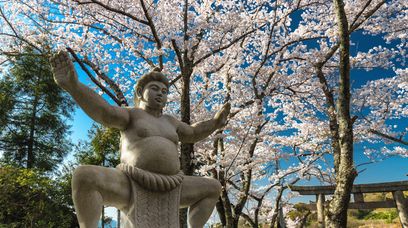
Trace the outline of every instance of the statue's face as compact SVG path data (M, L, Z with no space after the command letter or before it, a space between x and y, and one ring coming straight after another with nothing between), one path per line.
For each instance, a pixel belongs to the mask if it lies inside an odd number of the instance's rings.
M166 104L167 100L167 95L168 91L167 87L164 83L157 81L152 81L146 84L141 92L142 97L141 102L145 102L148 107L152 108L159 108L163 109Z

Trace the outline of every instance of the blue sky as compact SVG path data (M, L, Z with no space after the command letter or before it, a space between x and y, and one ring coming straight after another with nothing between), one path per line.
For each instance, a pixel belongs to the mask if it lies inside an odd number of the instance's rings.
M367 169L360 173L356 180L356 183L364 183L385 181L408 180L407 173L408 175L408 158L396 157L392 157L380 162L362 166L358 168L358 170ZM373 47L378 45L387 46L394 46L394 43L386 44L379 36L364 35L360 32L356 32L351 37L352 45L350 49L352 57L360 51L366 51ZM391 77L395 75L391 69L375 69L370 71L362 70L352 70L351 75L352 84L353 88L358 88L365 84L366 82L380 78ZM92 125L92 120L81 110L77 107L72 123L72 141L77 142L81 139L87 139L88 131ZM363 153L363 144L357 144L355 147L355 164L357 165L368 162L369 160ZM81 82L87 85L94 86L82 70L78 67L76 67ZM407 120L401 120L398 124L405 128L406 124L403 122ZM397 64L397 67L404 67Z
M365 170L360 172L355 181L356 184L369 183L387 182L408 180L408 158L404 158L397 156L386 159L382 161L358 167L358 171ZM70 124L72 125L72 134L71 138L74 143L88 138L87 134L93 122L83 111L77 108L74 115L73 120ZM395 76L392 70L376 69L371 71L359 70L353 70L351 76L354 89L360 87L368 81L380 78ZM354 44L351 48L351 54L354 55L359 51L365 51L379 44L387 46L379 37L365 35L358 33L352 36L352 41ZM363 154L363 148L364 144L355 144L355 164L357 165L368 162L370 160ZM87 85L91 84L90 80L85 75L79 67L77 69L81 82ZM298 184L307 185L319 185L320 183L315 180L310 181L302 181ZM303 197L293 200L296 201L304 201L315 200L314 197ZM116 214L116 210L108 208L107 215L115 218ZM288 164L293 161L289 161L281 163L284 168L286 163ZM406 125L405 121L400 121L401 124ZM72 154L67 158L72 160Z
M383 161L366 165L359 167L359 170L367 169L358 175L356 182L361 183L366 183L384 181L389 181L408 180L407 173L408 175L408 158L404 158L397 156L386 159ZM72 127L72 134L71 138L75 143L82 139L83 140L88 138L88 131L92 125L93 121L80 109L76 108L74 117L71 123ZM369 160L363 153L363 149L362 145L356 145L354 149L355 149L355 164L358 165L362 163L368 162Z
M363 170L357 177L355 181L356 184L385 182L400 181L408 180L408 158L403 158L398 156L394 156L380 162L374 163L358 167L359 171ZM80 109L76 108L72 123L72 135L71 137L74 142L81 140L87 139L88 131L92 125L93 121ZM360 85L363 84L362 80L371 80L388 71L380 71L374 71L370 72L362 71L358 71L358 78L363 79L356 82ZM363 153L363 144L359 144L355 146L355 164L357 165L368 162L369 160ZM296 202L301 201L306 202L315 200L315 196L306 196L304 197L299 197L292 200L292 202ZM87 85L90 85L90 80L86 78L86 77L80 69L77 70L80 76L80 80ZM297 184L305 185L319 185L320 183L314 179L310 181L302 181ZM106 214L116 219L116 210L113 208L107 208ZM70 155L69 158L73 158ZM287 162L291 164L291 161ZM286 166L283 163L282 166Z

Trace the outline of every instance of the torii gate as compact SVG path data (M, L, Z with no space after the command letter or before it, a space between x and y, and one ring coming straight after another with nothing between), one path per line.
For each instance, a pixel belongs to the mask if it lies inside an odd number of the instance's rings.
M408 228L408 199L405 198L402 191L408 191L408 181L399 181L397 182L391 182L368 184L363 184L353 185L351 193L353 195L354 201L349 204L349 209L365 209L388 208L397 208L401 224L404 228ZM336 186L292 186L294 185L288 187L293 191L299 192L300 195L316 195L316 203L306 205L307 208L311 210L317 210L317 214L319 227L324 227L324 209L325 195L333 195ZM379 193L381 192L392 192L393 200L380 201L374 202L364 202L363 193Z

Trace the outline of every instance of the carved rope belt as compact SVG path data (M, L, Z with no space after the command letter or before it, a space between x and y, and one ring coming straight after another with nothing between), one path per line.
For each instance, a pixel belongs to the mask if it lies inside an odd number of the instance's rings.
M121 163L116 167L129 177L130 184L131 196L128 205L122 209L124 214L123 219L123 227L128 228L175 228L179 227L179 211L181 191L181 184L184 177L182 171L175 175L165 175L154 173L129 165Z
M167 175L159 174L151 172L129 165L121 163L115 168L117 168L126 174L130 177L142 187L148 190L155 191L170 191L174 189L182 183L183 177L184 175L182 171L175 175Z

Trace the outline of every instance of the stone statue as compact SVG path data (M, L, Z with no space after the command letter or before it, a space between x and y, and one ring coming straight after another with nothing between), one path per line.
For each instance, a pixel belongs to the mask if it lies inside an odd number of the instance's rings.
M161 72L153 71L142 76L135 86L135 101L136 107L125 108L109 105L102 97L86 86L78 81L77 74L67 52L62 51L51 58L55 82L73 97L77 103L93 120L106 126L119 129L121 134L121 164L115 168L110 168L88 165L83 165L76 168L73 175L72 184L73 199L79 223L82 228L97 227L103 205L113 206L121 210L127 216L126 227L155 228L173 228L178 227L178 207L189 207L188 214L188 226L194 228L203 227L210 216L218 199L221 189L220 183L216 179L193 176L186 176L180 172L180 165L177 146L178 142L193 143L205 138L217 129L225 125L227 117L230 111L230 103L225 104L215 115L213 119L197 123L191 126L161 112L166 104L169 84L168 80Z

